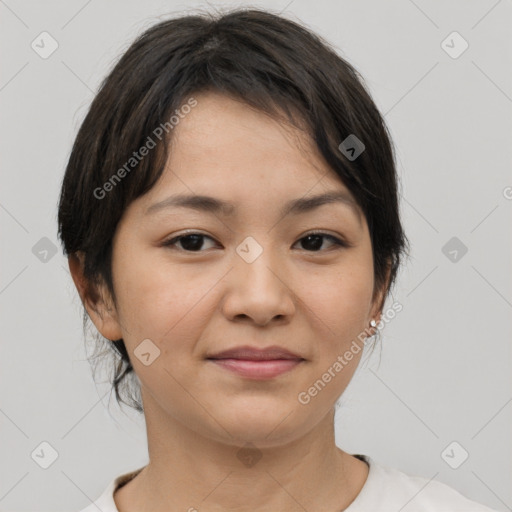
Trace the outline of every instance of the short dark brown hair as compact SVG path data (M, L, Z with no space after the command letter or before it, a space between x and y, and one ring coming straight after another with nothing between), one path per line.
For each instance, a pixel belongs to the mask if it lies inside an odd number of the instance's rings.
M119 220L130 203L150 190L164 171L172 129L168 129L150 152L121 180L112 183L112 178L148 140L156 127L165 125L169 118L191 95L210 90L221 92L272 116L305 127L326 161L353 195L365 215L371 239L374 262L375 292L385 288L385 297L389 294L408 243L399 217L398 185L393 148L387 127L356 69L339 55L327 42L300 24L268 10L242 8L221 13L205 13L175 17L152 26L134 41L102 83L76 136L63 179L58 212L58 230L67 256L81 252L84 258L84 274L94 298L94 286L104 282L115 302L111 268L112 242ZM106 350L116 358L112 383L118 399L142 412L140 397L122 393L132 385L126 377L135 375L124 343L122 339L109 341ZM353 160L338 147L351 134L364 143L364 151ZM108 181L115 189L111 193L97 193ZM105 344L107 340L100 336L97 341ZM84 309L84 329L88 316Z

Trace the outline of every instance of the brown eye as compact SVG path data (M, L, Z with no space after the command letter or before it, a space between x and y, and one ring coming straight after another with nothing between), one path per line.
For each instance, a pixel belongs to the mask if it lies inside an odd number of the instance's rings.
M204 239L214 240L208 236L201 233L190 233L192 234L181 235L173 238L163 243L162 245L165 246L188 252L204 252L200 250L202 249L204 243ZM181 248L178 247L177 244L181 244Z
M325 239L329 239L334 246L348 247L348 244L341 240L331 235L324 233L310 233L304 237L299 240L305 250L315 252L322 252L321 248Z
M214 239L202 233L187 233L189 234L180 235L172 238L161 245L186 252L203 252L205 239L211 240L214 243ZM302 247L301 248L309 252L325 252L329 247L325 248L325 240L330 241L330 247L349 247L348 243L330 234L318 232L320 233L310 233L298 240Z

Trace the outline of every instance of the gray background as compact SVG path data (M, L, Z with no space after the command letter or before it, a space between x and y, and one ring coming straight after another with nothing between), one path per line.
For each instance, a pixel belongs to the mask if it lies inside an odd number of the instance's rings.
M510 172L512 111L511 40L512 5L509 1L368 1L285 0L272 2L209 2L216 6L254 5L271 7L303 22L329 40L361 72L389 126L396 148L403 190L402 209L405 226L413 252L401 274L393 298L403 304L403 310L383 330L383 347L362 363L337 412L336 443L349 452L367 454L384 464L446 483L472 498L501 511L512 510L511 404L511 242L512 176ZM114 60L139 33L154 23L189 8L208 7L208 3L161 1L0 1L2 69L0 81L2 180L0 195L0 219L2 227L0 297L2 343L0 347L0 511L50 511L79 510L98 497L113 477L146 464L147 452L143 420L128 409L119 410L105 382L93 383L81 329L81 306L59 245L57 253L41 256L41 247L56 245L56 207L61 179L76 131L99 84ZM30 456L43 440L51 444L59 456L48 469L42 469ZM469 48L456 59L447 54L440 43L455 30L469 43ZM44 60L30 46L46 30L60 45L53 54ZM459 444L449 454L453 465L466 450L470 457L457 469L451 469L442 453L453 440ZM458 249L456 262L443 246L454 236L469 249L464 256ZM449 42L454 52L461 48L460 41Z

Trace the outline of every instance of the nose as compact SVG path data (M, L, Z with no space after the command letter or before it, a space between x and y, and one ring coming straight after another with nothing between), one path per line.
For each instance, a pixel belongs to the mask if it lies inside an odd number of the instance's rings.
M248 262L235 253L233 267L226 277L229 281L228 288L223 304L223 311L226 317L233 321L243 321L252 322L260 326L267 326L271 321L282 324L289 322L295 311L296 305L296 299L292 289L291 279L282 261L278 261L276 255L272 255L270 249L264 248L262 253L252 262Z

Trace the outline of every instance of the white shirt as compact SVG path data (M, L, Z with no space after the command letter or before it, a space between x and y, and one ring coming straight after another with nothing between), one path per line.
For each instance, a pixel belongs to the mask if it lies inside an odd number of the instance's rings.
M387 467L377 463L367 455L355 455L369 464L369 473L366 481L360 492L344 512L489 512L498 512L469 499L454 489L443 483L422 477L407 475L396 469ZM137 475L143 468L124 474L112 480L102 495L92 504L80 512L119 512L113 498L114 490L126 483Z

